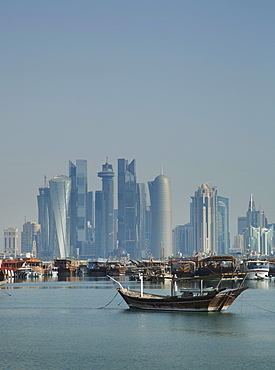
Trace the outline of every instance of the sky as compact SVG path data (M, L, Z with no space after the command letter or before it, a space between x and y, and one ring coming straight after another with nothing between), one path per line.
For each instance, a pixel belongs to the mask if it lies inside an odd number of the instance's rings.
M219 195L229 198L231 239L237 232L237 217L246 215L250 193L254 196L256 208L264 210L270 222L275 222L275 200L273 196L275 179L274 163L275 111L274 100L275 94L275 2L270 0L227 0L180 0L115 0L29 0L19 1L1 0L0 5L0 116L1 120L0 151L1 188L0 195L0 228L18 227L20 232L25 221L37 221L37 200L38 188L44 185L44 174L49 179L58 174L68 175L68 160L86 159L88 163L89 191L101 190L101 183L97 173L108 157L116 172L118 158L136 159L137 181L147 183L160 174L161 164L171 183L173 207L173 226L189 222L189 209L191 198L200 185L206 182L217 187ZM3 236L0 240L0 251L3 244Z

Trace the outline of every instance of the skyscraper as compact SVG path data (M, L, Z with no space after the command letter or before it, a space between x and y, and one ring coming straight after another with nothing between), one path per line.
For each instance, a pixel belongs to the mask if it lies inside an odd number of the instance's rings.
M146 229L147 223L147 206L146 195L145 184L143 183L138 183L137 186L137 232L138 236L137 245L137 257L140 258L144 258L146 257L146 253L147 239L146 235L147 227Z
M38 222L41 226L41 245L38 251L38 258L42 259L49 260L53 258L53 251L50 245L50 239L52 240L51 236L53 232L53 219L51 206L50 202L50 198L49 187L46 181L46 177L44 177L44 187L39 188L39 195L37 196L38 208Z
M116 241L114 220L114 183L113 179L115 174L112 165L108 163L108 157L106 163L102 165L102 171L98 172L98 176L102 179L102 192L96 192L96 203L95 207L96 217L96 229L95 233L96 239L96 252L98 256L104 257L108 257L114 250L116 245Z
M218 253L224 255L228 254L229 253L230 243L229 222L229 199L224 197L218 196L217 197L217 208L218 214L217 223L218 231L217 229L218 237Z
M208 184L202 184L191 198L192 200L190 210L190 218L191 224L193 228L194 242L194 252L208 253L212 252L217 254L217 238L216 219L217 215L216 211L217 207L216 203L217 199L217 192L216 188L212 187Z
M70 210L71 228L71 234L70 236L72 248L77 249L79 253L73 253L74 255L78 254L83 255L85 248L85 244L87 240L87 190L87 161L78 159L77 158L75 166L70 160L69 163L69 176L71 180L71 206Z
M132 258L137 258L137 241L138 237L137 232L137 193L136 172L135 159L129 165L127 160L123 159L118 159L118 241L120 249L126 251L130 254Z
M62 175L55 176L49 180L49 184L51 204L52 212L54 220L54 229L53 238L50 242L50 245L53 245L54 256L64 258L71 256L70 243L70 224L69 211L70 205L71 185L71 181L69 177Z
M192 199L190 209L190 219L193 231L194 252L221 254L228 254L230 245L229 224L229 202L228 198L222 197L217 195L217 187L212 187L208 184L202 184L191 198Z
M266 218L264 212L262 211L257 211L256 208L254 200L252 193L250 196L247 213L246 212L247 223L247 227L252 226L256 228L259 227L265 227L267 222L266 223Z
M150 195L151 209L151 221L152 223L150 247L152 256L155 258L167 258L173 255L172 230L172 212L171 197L170 182L168 178L162 174L157 176L154 181L148 182L149 191Z

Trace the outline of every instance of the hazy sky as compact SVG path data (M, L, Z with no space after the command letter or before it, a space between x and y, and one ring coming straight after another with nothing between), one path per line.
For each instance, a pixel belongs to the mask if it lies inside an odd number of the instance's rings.
M270 222L275 222L274 174L275 98L275 2L259 0L236 1L206 0L175 1L151 0L126 1L58 0L30 0L18 1L2 0L0 4L1 100L1 182L0 227L22 227L25 217L27 221L37 221L37 200L38 188L43 185L43 176L50 178L58 173L68 175L68 160L84 159L88 160L89 190L95 191L102 187L97 175L107 155L116 172L118 158L136 159L138 182L153 180L160 172L160 162L171 182L173 205L173 225L188 223L190 198L202 183L207 182L218 187L218 194L230 198L230 220L231 238L236 233L237 217L244 215L247 209L250 193L253 193L257 209L264 209Z

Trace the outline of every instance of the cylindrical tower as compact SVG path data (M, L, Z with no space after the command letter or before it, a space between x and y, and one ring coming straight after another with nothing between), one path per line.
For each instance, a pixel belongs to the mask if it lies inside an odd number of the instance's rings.
M151 240L150 245L152 256L156 258L167 258L173 255L172 232L172 207L171 198L170 181L166 176L162 175L157 176L154 181L148 183L150 195L151 207L152 224L151 235Z

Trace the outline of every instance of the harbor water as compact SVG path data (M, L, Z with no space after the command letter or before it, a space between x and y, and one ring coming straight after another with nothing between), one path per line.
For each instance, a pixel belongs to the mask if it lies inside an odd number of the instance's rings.
M106 278L95 278L81 277L64 280L28 280L9 284L0 290L0 306L1 350L0 369L134 369L247 369L255 368L266 369L274 369L275 337L275 280L245 282L250 288L241 295L226 312L214 313L161 312L130 310L117 294L114 283ZM169 287L164 283L148 283L144 287L145 291L169 294ZM140 282L127 281L128 277L120 277L121 283L134 289L139 289Z

